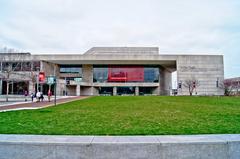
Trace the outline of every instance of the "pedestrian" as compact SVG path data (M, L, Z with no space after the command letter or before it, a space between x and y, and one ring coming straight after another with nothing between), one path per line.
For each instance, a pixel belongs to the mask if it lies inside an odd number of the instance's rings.
M34 97L34 93L32 91L31 95L31 99L33 103Z
M43 93L41 91L40 96L41 102L43 102L44 98Z
M39 90L36 94L37 102L41 102L40 101L41 94Z
M26 90L24 91L25 101L27 101L28 91Z
M52 93L50 89L48 91L48 100L50 103L51 99Z

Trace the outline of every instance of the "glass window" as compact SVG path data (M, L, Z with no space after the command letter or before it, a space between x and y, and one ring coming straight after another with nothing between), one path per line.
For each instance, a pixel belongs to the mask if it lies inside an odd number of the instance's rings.
M159 68L155 68L151 67L153 68L149 67L145 67L144 70L144 81L147 82L158 82L159 80Z
M108 82L108 68L101 67L103 68L94 68L93 81L94 82Z
M15 71L21 71L21 64L23 63L19 62L16 62L12 63L12 70Z
M134 95L135 93L135 87L117 87L117 94L120 95L125 95L130 94Z
M113 87L100 87L99 90L99 94L101 95L110 96L108 95L113 95Z
M142 66L109 66L109 70L108 79L109 82L143 82L144 80L144 67Z
M2 62L2 71L11 71L12 67L11 69L12 66L12 63L10 62Z
M130 65L105 65L99 66L101 65L95 65L93 69L93 82L158 82L159 80L159 68L156 66L144 66L136 65L138 66Z
M23 62L22 65L22 71L31 71L31 62Z
M61 65L60 68L60 73L75 73L82 74L82 66L80 65Z
M153 92L155 88L151 87L139 87L139 95L153 94Z
M31 64L33 64L32 69L34 71L40 71L40 61L35 61Z

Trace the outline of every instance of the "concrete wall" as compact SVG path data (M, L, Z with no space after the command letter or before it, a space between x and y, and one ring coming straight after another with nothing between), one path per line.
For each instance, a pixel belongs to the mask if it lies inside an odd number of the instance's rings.
M160 81L159 80L160 84L160 95L170 95L171 91L172 79L172 75L170 71L169 72L166 68L162 68L161 66L160 71L160 79L159 77Z
M76 96L76 87L78 86L72 86L68 85L66 86L67 90L67 95L70 96Z
M92 95L93 95L93 91L91 86L81 86L80 89L80 94L83 95L89 95L87 96Z
M0 159L30 159L34 158L55 159L114 159L118 158L127 159L171 159L239 159L240 153L240 135L205 135L173 136L52 136L30 135L0 135Z
M53 76L55 73L58 78L60 75L60 70L59 66L54 64L55 63L51 63L46 61L41 61L41 69L40 70L45 72L45 75L48 76ZM56 72L53 71L55 70ZM55 66L55 69L54 68Z
M54 54L44 55L24 55L24 60L32 60L32 59L41 61L41 70L45 72L47 76L54 74L54 63L59 64L82 64L82 68L83 80L87 85L86 86L94 87L105 86L111 86L109 83L105 84L101 84L93 83L93 64L127 64L158 65L162 66L160 74L160 82L158 86L160 85L160 95L168 95L171 93L169 89L171 85L171 72L177 70L178 82L183 82L189 79L194 78L200 81L200 85L196 91L198 95L223 95L224 91L221 89L216 87L216 81L222 82L224 78L224 69L223 56L219 55L181 55L177 54L175 55L171 54L171 55L158 54L158 48L96 48L92 49L85 54L78 54L58 55ZM179 95L189 95L188 90L183 87L179 91ZM60 78L59 68L60 67L56 67L56 75ZM16 58L15 56L3 55L7 57L8 60ZM116 83L112 85L112 86L125 85L121 83ZM93 95L96 91L92 88L92 90L89 95ZM61 86L57 90L60 95L62 91ZM141 87L146 84L138 84L137 86ZM130 84L134 85L135 83Z
M199 81L200 85L196 90L198 95L222 95L224 94L224 90L216 87L216 81L222 82L224 79L224 71L223 56L219 55L204 55L206 56L198 55L200 56L196 55L195 56L191 55L181 55L183 56L178 56L177 63L177 74L178 82L184 83L187 80L192 79L196 79ZM178 91L180 95L189 95L188 89L183 86L182 85L182 89Z
M92 83L93 81L93 65L82 65L82 74L83 78L82 76L83 83L84 82Z

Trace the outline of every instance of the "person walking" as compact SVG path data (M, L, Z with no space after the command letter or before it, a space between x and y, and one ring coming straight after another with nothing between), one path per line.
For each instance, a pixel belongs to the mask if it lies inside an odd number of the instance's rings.
M51 99L52 93L50 89L48 91L48 100L50 103Z
M43 92L40 92L40 97L42 103L44 99Z
M41 102L40 101L41 94L39 90L36 94L37 102Z
M33 103L34 97L34 93L32 91L31 95L31 99Z

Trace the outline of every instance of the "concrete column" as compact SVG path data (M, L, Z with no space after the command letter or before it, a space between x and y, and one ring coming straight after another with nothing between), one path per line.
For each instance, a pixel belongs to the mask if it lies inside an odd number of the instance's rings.
M32 81L29 81L29 88L28 86L29 95L31 93L35 93L34 89L35 91L35 87Z
M113 87L113 96L116 96L117 94L117 87Z
M2 95L2 80L0 80L0 95Z
M99 88L95 87L92 87L93 93L94 97L95 96L99 95Z
M91 65L82 65L82 81L85 82L92 83L93 81L93 66Z
M76 86L76 96L80 96L81 95L80 91L80 87L81 88L79 84Z
M139 96L139 87L137 85L135 88L135 95L138 96Z
M153 88L153 92L152 93L156 95L160 95L160 85L159 87Z
M167 70L163 68L160 68L160 94L163 95L170 95L171 88L170 87L172 83L172 76L171 72L170 72Z

